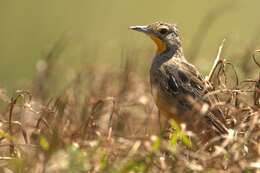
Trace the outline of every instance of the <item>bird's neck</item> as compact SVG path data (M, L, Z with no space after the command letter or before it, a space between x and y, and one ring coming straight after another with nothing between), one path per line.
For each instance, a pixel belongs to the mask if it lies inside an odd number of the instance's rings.
M156 55L154 59L155 61L157 60L162 61L162 63L166 61L168 61L172 59L181 59L185 60L183 51L181 46L167 46L164 51L159 52L157 49Z
M159 54L156 54L154 58L153 59L150 70L150 73L151 77L156 76L154 73L158 73L156 72L160 71L162 65L171 61L175 61L176 59L186 61L186 59L184 57L183 52L181 47L177 48L179 49L174 48L168 49L165 51Z

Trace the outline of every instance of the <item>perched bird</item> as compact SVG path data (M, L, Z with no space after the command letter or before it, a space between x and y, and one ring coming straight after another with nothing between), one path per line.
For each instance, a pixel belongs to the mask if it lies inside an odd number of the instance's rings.
M187 129L192 126L191 130L197 133L201 133L203 129L207 130L207 128L212 127L220 134L226 134L228 131L223 120L223 115L221 115L221 110L216 109L212 111L210 108L217 100L216 96L206 96L213 88L209 82L205 81L203 77L195 67L187 61L184 55L179 31L177 25L163 22L156 22L146 26L131 26L130 29L144 33L150 37L154 41L157 46L157 50L150 69L150 81L152 94L158 108L163 115L170 119L171 118L180 123L186 124ZM203 123L194 124L198 120Z

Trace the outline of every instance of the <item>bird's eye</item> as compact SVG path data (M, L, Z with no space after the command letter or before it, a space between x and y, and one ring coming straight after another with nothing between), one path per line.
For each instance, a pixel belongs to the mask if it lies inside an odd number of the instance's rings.
M167 33L168 31L168 29L166 28L160 28L158 31L159 33L163 35Z

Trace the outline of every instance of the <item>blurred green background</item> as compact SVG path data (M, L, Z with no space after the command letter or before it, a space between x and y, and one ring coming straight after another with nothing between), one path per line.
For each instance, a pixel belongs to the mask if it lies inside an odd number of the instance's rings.
M65 71L70 67L77 68L86 64L114 64L115 68L120 67L125 58L133 56L136 63L140 64L140 70L146 72L150 61L150 57L154 51L154 46L148 38L140 34L133 32L128 29L129 25L148 24L157 21L165 21L179 24L183 37L183 44L185 53L189 60L196 64L200 70L204 73L208 71L213 60L216 55L218 47L223 39L227 39L224 52L226 58L234 62L238 65L249 61L250 56L245 56L244 51L252 51L256 48L260 48L259 36L260 28L259 12L260 0L252 0L248 1L244 0L199 0L195 1L181 0L166 0L162 1L142 0L133 0L129 1L115 0L104 1L100 0L44 0L40 1L30 0L23 1L19 0L0 0L0 87L3 87L10 91L23 87L30 83L34 76L37 62L48 54L48 52L59 39L63 38L66 43L62 52L62 63ZM64 75L60 71L58 75Z

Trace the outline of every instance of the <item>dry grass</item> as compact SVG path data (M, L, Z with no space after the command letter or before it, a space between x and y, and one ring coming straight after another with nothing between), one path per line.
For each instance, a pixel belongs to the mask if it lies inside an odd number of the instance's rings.
M7 173L13 172L18 173L102 173L170 173L195 172L224 173L242 172L247 173L260 172L260 117L260 72L258 78L252 79L249 75L259 71L260 64L257 60L256 55L260 50L256 50L252 56L252 61L248 61L250 55L257 45L259 40L260 27L253 37L245 52L230 58L242 60L240 69L248 79L240 80L238 75L233 65L238 63L229 62L223 59L216 60L216 69L210 73L209 79L215 87L215 91L208 94L217 94L221 101L212 107L221 107L229 126L233 130L227 135L213 137L207 144L201 145L195 134L185 132L171 120L170 123L172 130L169 138L165 138L164 129L170 124L160 116L151 96L148 81L140 77L135 71L135 64L129 60L123 69L113 69L108 66L88 66L76 73L75 78L57 93L53 91L58 77L62 80L63 73L57 70L59 65L58 61L66 45L66 40L62 37L53 48L38 64L35 78L30 89L20 90L12 95L7 94L5 90L0 87L0 172ZM187 52L190 58L196 58L211 28L218 18L235 7L233 1L224 4L208 12L196 31ZM221 58L222 45L216 58ZM191 134L191 139L187 137L186 133ZM62 73L54 78L56 73ZM100 13L102 20L104 14ZM112 20L118 24L118 20Z
M231 63L220 60L212 77L212 81L216 87L214 94L218 94L222 99L219 104L223 109L229 125L234 131L230 135L214 137L207 145L201 146L194 135L191 142L178 126L172 122L171 124L174 129L169 139L163 138L162 130L166 122L159 118L157 110L150 95L148 82L140 78L134 71L134 66L129 60L123 70L113 70L107 67L89 66L78 74L56 97L49 99L52 92L49 82L52 74L55 70L55 62L59 53L59 46L55 46L46 59L41 61L31 91L18 91L10 98L2 88L0 95L3 104L0 116L0 135L1 139L0 150L0 172L27 172L38 173L49 172L53 173L68 172L103 172L110 173L143 172L155 173L162 172L246 172L258 172L260 168L259 153L260 155L259 134L260 121L259 116L260 79L250 79L243 81L239 81ZM253 55L257 66L260 66ZM192 147L197 145L197 149Z

